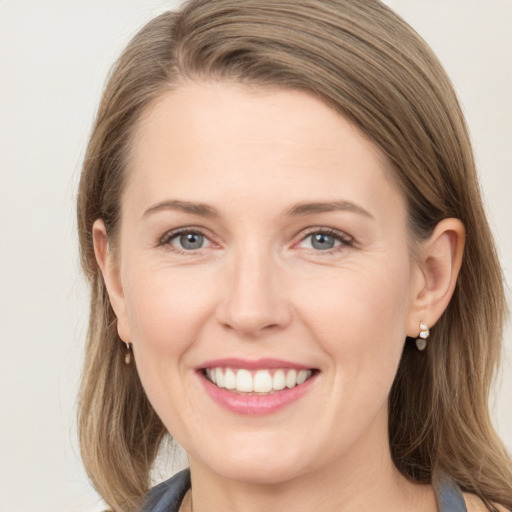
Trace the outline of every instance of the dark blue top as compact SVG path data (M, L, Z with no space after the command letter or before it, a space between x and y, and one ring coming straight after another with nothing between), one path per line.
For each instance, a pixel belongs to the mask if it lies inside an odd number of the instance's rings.
M187 469L178 473L168 480L163 482L151 489L142 508L141 512L178 512L180 506L185 494L190 487L191 483L189 470ZM439 483L435 487L439 512L467 512L464 499L461 490L452 480L444 476L439 479Z

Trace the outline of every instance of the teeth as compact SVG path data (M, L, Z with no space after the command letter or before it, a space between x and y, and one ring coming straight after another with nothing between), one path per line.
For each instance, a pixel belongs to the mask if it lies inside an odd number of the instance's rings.
M297 374L296 370L291 370L290 369L286 375L285 383L288 388L293 388L297 383Z
M258 392L265 393L270 392L273 388L273 379L269 372L264 370L258 370L255 374L253 380L254 392Z
M215 372L216 378L216 385L219 387L225 387L224 380L224 375L221 368L216 368Z
M300 370L297 376L297 385L304 383L311 374L312 373L308 370Z
M219 387L237 391L244 393L268 393L274 391L278 391L288 388L292 388L305 382L312 374L312 370L278 369L273 371L265 370L259 370L252 372L246 369L240 369L222 368L219 367L206 369L206 375L208 379Z
M286 382L285 375L284 371L279 369L274 373L273 380L273 389L276 390L281 390L285 388L286 386Z
M211 382L216 383L216 380L215 369L207 368L206 371L206 375Z
M253 379L251 374L248 370L242 369L237 372L236 377L236 390L242 392L253 392Z
M224 382L226 389L230 389L231 390L236 388L236 376L234 372L234 371L229 368L227 368L224 377Z

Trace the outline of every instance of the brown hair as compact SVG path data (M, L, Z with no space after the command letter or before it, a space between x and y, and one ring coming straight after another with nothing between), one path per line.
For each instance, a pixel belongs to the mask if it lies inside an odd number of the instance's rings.
M438 222L447 217L458 217L465 225L467 236L464 259L453 298L432 333L427 352L419 353L407 342L390 397L389 437L392 456L400 472L417 482L430 482L438 470L450 474L464 490L478 494L492 511L492 501L512 507L512 463L490 422L487 398L500 355L505 306L502 275L482 203L467 129L454 90L442 67L427 45L405 22L378 0L192 0L176 12L168 12L152 20L137 34L120 57L106 86L85 158L78 197L78 226L83 267L92 288L89 330L79 406L79 433L84 464L96 489L115 511L136 511L149 485L150 469L166 430L146 398L134 366L124 365L124 347L117 334L114 315L94 255L91 231L95 219L103 218L110 240L115 239L131 135L142 113L159 95L189 80L224 80L305 90L318 97L355 124L384 152L407 201L410 229L416 239L427 238Z

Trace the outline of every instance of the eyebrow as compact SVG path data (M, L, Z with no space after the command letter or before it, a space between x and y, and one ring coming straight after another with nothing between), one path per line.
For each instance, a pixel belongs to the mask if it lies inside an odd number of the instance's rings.
M206 204L177 200L167 200L158 203L145 210L143 217L145 217L153 213L164 210L175 210L204 217L217 217L218 213L216 209Z
M288 210L287 215L292 216L303 216L335 211L346 211L358 213L373 220L373 216L366 210L350 201L341 200L339 201L300 203ZM189 214L212 218L219 215L216 209L209 205L205 204L179 200L166 200L155 204L144 211L143 218L153 213L164 210L175 210L184 212Z
M303 203L298 204L292 207L287 213L292 216L296 216L309 215L335 211L347 211L357 213L372 219L374 218L367 210L349 201L340 200L340 201L319 202Z

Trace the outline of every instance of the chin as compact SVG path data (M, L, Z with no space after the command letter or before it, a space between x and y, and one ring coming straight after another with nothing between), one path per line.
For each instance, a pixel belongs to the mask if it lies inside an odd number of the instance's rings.
M191 458L191 468L195 463L202 466L206 466L210 471L226 479L247 483L267 485L280 484L294 479L312 470L314 465L301 450L295 450L292 454L283 448L285 443L268 443L264 445L255 444L252 448L247 445L240 449L232 445L224 450L208 454L202 452L200 459Z

